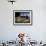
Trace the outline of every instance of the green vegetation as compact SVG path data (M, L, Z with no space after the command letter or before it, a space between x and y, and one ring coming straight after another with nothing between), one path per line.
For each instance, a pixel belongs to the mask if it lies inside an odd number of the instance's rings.
M16 23L30 23L30 19L28 19L20 17L16 17L15 22Z

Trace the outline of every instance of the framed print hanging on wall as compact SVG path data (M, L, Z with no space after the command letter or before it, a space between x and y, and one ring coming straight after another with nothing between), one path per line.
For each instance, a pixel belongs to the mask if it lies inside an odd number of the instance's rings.
M29 24L32 25L32 10L13 10L13 22L14 26L16 24L23 24L21 25L25 24Z

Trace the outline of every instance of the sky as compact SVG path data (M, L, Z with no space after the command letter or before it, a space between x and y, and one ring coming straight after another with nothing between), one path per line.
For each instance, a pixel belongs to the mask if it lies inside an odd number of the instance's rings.
M22 13L21 11L21 16L31 16L30 13L31 12L24 12Z

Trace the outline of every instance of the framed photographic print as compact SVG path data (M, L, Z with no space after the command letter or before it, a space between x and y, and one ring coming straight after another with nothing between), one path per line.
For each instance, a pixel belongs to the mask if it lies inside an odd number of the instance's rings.
M23 24L21 25L26 24L31 24L32 26L32 10L13 10L13 24Z

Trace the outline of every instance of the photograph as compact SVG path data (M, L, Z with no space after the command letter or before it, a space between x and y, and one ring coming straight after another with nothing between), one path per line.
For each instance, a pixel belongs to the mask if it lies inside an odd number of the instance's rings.
M16 24L32 24L32 10L14 10L13 13L13 23Z

